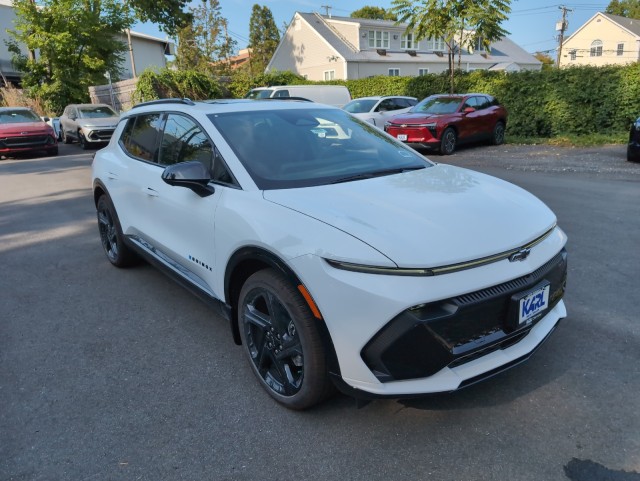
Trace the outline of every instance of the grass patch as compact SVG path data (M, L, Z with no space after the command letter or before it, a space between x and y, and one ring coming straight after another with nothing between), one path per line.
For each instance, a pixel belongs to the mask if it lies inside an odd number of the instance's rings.
M530 145L549 145L565 147L586 147L599 146L613 144L623 144L627 143L629 135L627 131L623 133L614 133L583 135L561 135L552 138L534 137L527 137L507 134L505 141L509 144Z

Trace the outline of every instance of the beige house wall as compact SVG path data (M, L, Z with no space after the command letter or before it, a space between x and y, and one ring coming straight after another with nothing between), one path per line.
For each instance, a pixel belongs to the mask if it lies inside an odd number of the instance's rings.
M348 41L354 46L358 46L360 41L360 30L358 25L351 23L329 19L325 19L327 23L331 25L336 30Z
M277 61L272 63L266 71L290 71L306 77L308 80L319 81L324 80L324 73L334 71L334 79L345 79L345 64L343 60L331 46L317 35L302 18L296 15L292 21L292 25L287 31L278 48ZM281 52L291 52L285 56Z
M595 66L600 66L616 64L622 65L637 62L640 58L640 38L620 26L603 15L598 14L564 42L560 62L561 67L590 65ZM602 56L591 56L591 45L596 40L600 40L602 44ZM621 56L617 52L618 44L624 44L624 50ZM575 51L575 59L572 60L571 51Z

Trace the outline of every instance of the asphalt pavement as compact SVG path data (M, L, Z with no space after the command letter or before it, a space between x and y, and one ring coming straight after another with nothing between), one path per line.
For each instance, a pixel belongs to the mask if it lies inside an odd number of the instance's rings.
M281 481L296 480L503 480L640 481L640 328L637 284L640 273L640 165L625 162L623 146L583 149L531 146L468 147L449 157L430 156L436 161L467 167L506 179L535 193L557 213L560 226L569 234L569 277L566 301L569 315L529 362L460 392L419 399L375 401L359 409L351 398L338 395L316 409L302 413L289 411L272 401L255 380L240 348L232 342L227 324L191 294L148 265L119 270L108 264L100 245L90 185L90 154L73 145L62 145L58 158L0 159L0 480L199 480Z

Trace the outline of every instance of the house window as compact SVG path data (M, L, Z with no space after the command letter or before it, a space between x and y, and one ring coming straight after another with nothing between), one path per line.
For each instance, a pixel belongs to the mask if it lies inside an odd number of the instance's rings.
M571 50L569 53L571 62L576 60L577 53L576 55L576 50Z
M404 35L401 38L401 49L415 50L419 48L419 43L415 41L415 37L413 33L408 33L410 34Z
M427 75L429 73L429 69L427 68L422 68L418 69L418 75L420 76Z
M439 51L445 51L446 45L444 39L440 38L434 39L436 38L429 38L426 42L426 50Z
M590 52L590 56L593 57L598 57L602 56L603 48L603 42L599 40L596 40L592 42Z
M389 32L385 31L374 30L370 30L368 33L368 44L370 48L380 48L385 49L389 48Z
M389 69L388 70L388 75L391 76L400 76L400 70L396 68L391 68Z
M324 71L323 76L324 74L324 79L325 81L334 80L335 78L335 70L327 70L329 71Z
M619 43L617 46L617 56L622 56L624 53L624 43Z

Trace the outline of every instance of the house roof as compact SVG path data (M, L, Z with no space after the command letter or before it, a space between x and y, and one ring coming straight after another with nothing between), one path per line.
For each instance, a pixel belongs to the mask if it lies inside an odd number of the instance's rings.
M397 24L393 21L363 19L347 17L326 16L315 13L308 13L296 12L305 21L342 57L349 62L412 63L448 63L447 55L438 55L432 52L423 50L417 50L416 55L409 55L406 50L386 50L384 55L380 55L376 49L359 50L358 46L354 46L331 25L332 22L342 22L356 24L360 28L383 28L400 32L405 32L406 24ZM498 63L539 64L538 60L505 36L500 40L492 43L490 51L488 55L482 52L474 52L462 51L462 61L477 64L493 65Z
M616 15L605 13L600 13L605 17L616 23L635 35L640 37L640 19L634 19Z

